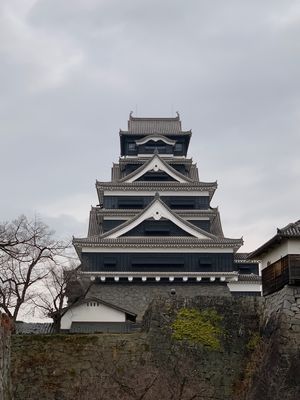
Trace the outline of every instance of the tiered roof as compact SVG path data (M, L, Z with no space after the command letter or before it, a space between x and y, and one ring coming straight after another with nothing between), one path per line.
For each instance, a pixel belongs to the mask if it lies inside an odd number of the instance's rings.
M232 247L236 250L243 244L243 239L232 239L214 235L190 223L175 213L163 203L157 195L152 202L148 206L133 217L119 226L105 233L101 233L82 239L74 239L74 246L79 249L83 247L92 247L96 245L100 247L145 247L166 248L174 246L184 248L197 247L201 248L206 247L210 248L217 247L225 248ZM172 220L182 228L192 235L191 237L159 237L159 242L156 238L150 237L125 237L121 235L133 228L135 223L139 224L144 220L153 216L155 220L157 214L159 219L162 217ZM93 224L95 229L97 215L94 214Z
M274 236L272 238L257 249L248 255L249 259L257 258L267 251L275 245L279 244L282 240L287 239L300 239L300 220L295 221L297 222L290 223L284 227L282 228L277 228L277 234Z
M121 225L102 235L102 238L109 238L114 236L118 232L131 229L130 227L136 222L140 222L139 223L148 218L153 218L158 220L162 218L162 217L171 220L173 219L177 225L183 225L183 229L185 230L195 237L200 237L204 239L217 239L216 236L209 233L200 228L199 228L185 220L172 211L159 197L160 196L155 196L154 200L145 208L137 214L131 219L127 221Z
M100 235L87 238L74 238L73 243L77 251L81 252L82 247L90 247L109 248L113 249L118 248L134 249L135 248L146 248L153 249L157 248L162 249L172 249L177 248L185 249L190 248L201 249L205 248L209 249L218 248L229 248L237 251L243 244L243 239L218 238L215 240L200 239L192 237L159 237L159 241L156 237L143 237L139 238L133 237L122 237L115 239L108 239L110 238L103 239Z
M98 207L92 207L90 213L88 237L96 235L99 235L103 233L101 226L105 217L115 217L127 220L132 219L136 215L142 211L139 209L106 209ZM221 224L220 216L218 208L211 208L207 210L175 210L176 214L182 218L188 220L189 218L194 219L197 217L200 219L203 218L208 218L211 223L211 233L216 236L220 237L224 237Z
M125 157L119 159L119 163L113 163L112 172L112 181L118 181L126 176L125 172L125 168L128 164L141 166L147 162L149 162L149 157L144 157L136 156L138 157L130 158ZM185 169L187 172L187 176L194 181L199 181L199 175L197 165L193 163L192 159L182 158L177 159L169 156L167 157L160 155L158 156L170 167L174 169L173 165L184 165Z
M148 194L159 192L162 197L165 192L208 192L210 201L211 200L217 188L217 182L199 182L183 183L174 181L170 182L163 182L163 183L155 181L136 181L131 183L117 182L104 182L96 181L96 187L100 204L102 204L104 196L104 191L109 192L117 191L121 191L125 193L136 192L142 192L146 191L150 193Z
M297 221L289 224L283 228L279 229L278 227L277 229L277 235L287 238L300 238L300 220Z
M225 238L222 229L219 213L217 209L209 208L205 210L172 210L163 202L159 196L177 196L177 193L186 196L196 196L200 194L208 196L210 202L217 187L217 182L199 182L198 170L196 164L183 156L177 157L171 155L155 153L151 156L125 156L120 158L119 163L113 165L112 174L112 181L108 182L95 181L100 204L102 204L104 195L114 194L140 195L145 196L149 191L149 196L156 194L152 202L145 208L141 210L127 209L104 209L100 207L92 208L90 215L89 233L87 238L79 239L74 239L74 244L78 252L84 247L113 248L143 248L156 249L185 248L203 249L214 248L230 248L235 252L243 243L242 239ZM179 115L172 118L142 118L134 117L130 114L127 131L120 131L122 144L127 136L135 136L138 142L144 141L143 137L152 136L156 140L167 138L167 140L177 141L177 137L184 136L187 144L191 135L191 131L183 131ZM154 208L160 216L158 219L168 220L187 232L188 236L164 236L159 237L143 236L136 237L122 236L145 220L157 218L152 212ZM176 181L146 181L136 180L151 170L165 172ZM102 229L103 218L110 219L109 217L124 219L124 223L104 233ZM189 222L188 218L195 219L208 218L210 222L210 233ZM137 164L138 168L125 176L124 170L127 164ZM187 176L172 167L177 164L185 166Z
M192 131L182 131L181 121L178 112L176 117L170 118L148 118L133 117L131 112L130 114L128 124L128 130L126 131L120 130L120 135L126 134L135 135L161 134L162 135L186 135L190 136Z
M178 181L187 183L188 182L192 182L192 179L182 174L175 169L171 166L161 157L157 154L154 154L152 157L138 168L131 173L121 178L119 182L126 182L135 177L135 176L139 176L143 171L148 171L146 170L150 167L160 167L159 170L164 171L174 178Z

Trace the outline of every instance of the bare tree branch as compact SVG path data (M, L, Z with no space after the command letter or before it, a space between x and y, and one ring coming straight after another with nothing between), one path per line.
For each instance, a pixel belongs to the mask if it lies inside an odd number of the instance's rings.
M17 220L0 224L0 309L3 309L15 322L23 305L30 302L37 296L37 292L36 288L38 283L47 278L52 269L65 259L69 244L55 239L53 231L39 219L29 220L24 216L20 216Z

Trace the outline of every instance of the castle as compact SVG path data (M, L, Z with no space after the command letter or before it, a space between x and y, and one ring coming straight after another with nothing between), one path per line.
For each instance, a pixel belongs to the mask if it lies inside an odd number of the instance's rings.
M196 164L187 156L192 132L183 130L179 114L172 118L136 118L130 113L127 130L120 130L120 157L118 163L113 164L110 182L95 181L99 204L91 209L87 238L74 238L73 243L80 259L79 279L82 286L90 286L89 295L104 302L134 313L141 318L147 306L155 295L177 295L192 296L204 294L217 295L260 295L261 291L258 263L247 259L246 254L236 252L244 244L242 239L227 238L223 233L219 210L210 205L217 187L217 182L205 182L199 179L199 172Z

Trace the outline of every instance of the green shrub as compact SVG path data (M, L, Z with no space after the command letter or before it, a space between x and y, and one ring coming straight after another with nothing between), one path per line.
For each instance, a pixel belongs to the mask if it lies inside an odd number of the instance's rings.
M256 348L261 342L261 337L258 332L254 333L253 333L248 342L246 346L248 351L254 351Z
M213 309L208 309L201 311L195 309L182 308L178 312L175 320L172 325L172 331L173 329L172 337L176 340L185 340L194 343L201 344L210 348L213 350L217 350L221 349L220 338L222 331L220 324L222 317Z

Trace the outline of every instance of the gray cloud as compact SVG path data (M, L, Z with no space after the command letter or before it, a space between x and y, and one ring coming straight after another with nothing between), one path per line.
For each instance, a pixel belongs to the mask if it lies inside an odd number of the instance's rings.
M247 250L252 249L274 233L274 228L299 218L300 78L300 7L298 2L273 0L253 1L160 1L32 0L6 0L0 7L0 56L1 60L0 125L1 180L0 219L10 219L21 213L39 212L52 223L60 234L85 235L90 204L96 204L95 179L108 180L111 163L117 159L119 148L118 128L126 128L129 110L137 110L138 115L167 115L180 111L184 127L193 129L190 153L199 165L201 180L218 180L219 188L212 203L220 206L225 233L229 236L244 236Z

